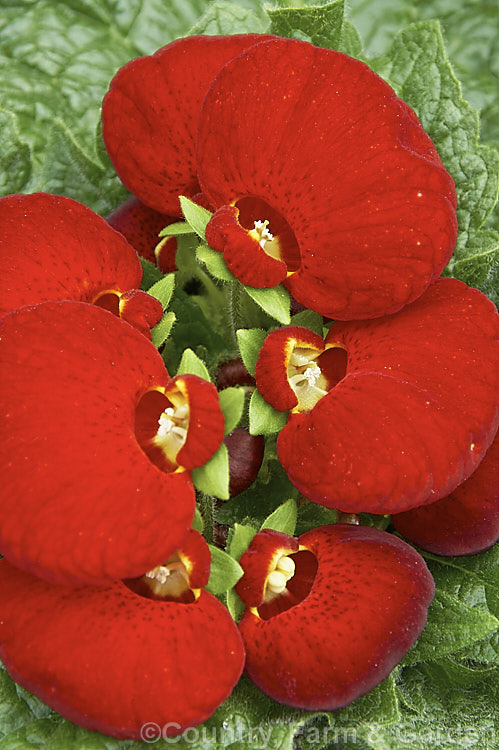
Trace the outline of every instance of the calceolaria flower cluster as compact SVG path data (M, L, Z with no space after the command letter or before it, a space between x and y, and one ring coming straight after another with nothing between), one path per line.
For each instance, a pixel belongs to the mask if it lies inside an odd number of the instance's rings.
M113 78L102 108L104 142L117 173L132 196L105 220L74 200L42 193L0 199L0 331L2 440L0 534L0 658L14 679L72 721L119 738L141 738L141 726L152 721L175 735L208 719L230 694L244 671L262 691L280 703L306 710L338 710L373 688L398 664L423 631L435 588L424 559L408 542L439 555L470 555L491 547L499 538L498 351L499 317L493 303L479 291L441 275L454 250L457 233L455 185L413 111L367 65L338 52L271 35L184 38L124 66ZM211 548L201 533L195 500L200 500L208 542L213 540L213 507L206 502L206 467L230 467L229 493L234 496L251 486L263 461L274 450L301 504L311 502L338 511L338 521L295 536L273 526L255 530L238 562L239 578L213 588L210 567L235 530L220 529ZM157 284L164 289L201 258L207 263L203 275L220 298L248 292L247 302L284 289L298 315L281 327L257 306L240 305L236 324L222 313L223 329L240 342L240 352L228 341L226 362L219 363L216 388L192 351L174 376L167 368L164 342L173 318L155 293L141 290L143 270L151 260L166 276ZM257 430L243 413L244 397L249 394L279 427ZM361 512L388 517L399 535L358 523ZM234 619L223 594L227 590L245 612ZM184 235L191 239L191 256L177 250Z

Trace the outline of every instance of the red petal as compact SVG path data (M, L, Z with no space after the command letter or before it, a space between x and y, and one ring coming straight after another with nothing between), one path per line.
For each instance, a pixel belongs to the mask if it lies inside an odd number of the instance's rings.
M165 391L167 398L173 390L177 389L185 396L189 409L189 424L185 443L179 452L176 459L179 466L189 470L205 464L219 448L224 436L224 417L219 404L218 393L214 385L195 375L188 374L177 376L171 380Z
M2 602L2 626L0 655L11 676L20 684L67 718L84 727L120 738L141 739L140 728L154 722L169 735L175 735L206 720L229 695L237 682L244 664L244 651L237 628L224 606L204 590L191 605L146 599L134 593L120 581L105 587L72 588L48 584L12 567L3 559L0 563L0 590Z
M216 207L230 205L247 196L260 198L289 224L300 249L301 266L285 283L296 300L327 316L342 319L373 317L395 311L417 298L440 273L453 252L457 233L454 183L443 167L435 149L411 110L395 96L394 91L364 64L335 51L321 49L300 41L279 39L259 43L227 64L219 73L202 106L197 146L199 178L202 190ZM269 218L259 214L254 220Z
M497 436L483 460L472 476L447 497L429 505L421 507L393 516L392 520L395 527L404 537L421 548L442 556L454 556L476 554L489 548L499 540L499 439Z
M122 236L111 228L103 219L81 204L69 198L39 193L31 195L11 195L0 200L0 250L2 257L0 272L1 299L0 304L0 315L24 305L38 304L39 302L69 300L92 302L105 292L121 293L141 286L142 270L135 251Z
M177 552L189 575L189 586L193 589L199 589L203 588L207 585L210 575L211 555L209 547L201 534L194 529L190 529L184 538Z
M163 315L163 309L161 303L155 298L145 292L135 289L122 294L119 301L119 314L122 319L137 329L144 335L151 339L151 330L161 319Z
M0 550L12 563L49 580L64 582L105 582L113 578L138 576L168 558L175 551L190 526L194 507L194 492L188 474L167 475L155 468L138 445L134 432L135 409L143 393L166 384L169 376L157 351L148 340L123 321L95 306L74 302L60 302L19 309L4 317L0 323L2 380L0 389L1 441L3 456L0 472L4 498L0 508Z
M278 285L286 278L286 266L282 261L268 255L259 244L238 221L239 210L233 206L224 206L216 212L210 220L206 228L206 240L212 248L222 253L229 269L241 283L258 288L271 287Z
M178 217L167 216L152 209L139 201L135 196L131 196L113 211L107 218L107 222L116 230L120 232L135 249L137 253L152 263L156 264L155 248L160 241L159 232L172 223L178 221ZM170 239L176 242L175 237Z
M370 690L384 679L408 651L422 631L426 622L427 609L434 595L434 583L424 561L417 552L399 539L376 529L339 524L316 529L301 536L298 542L317 556L318 568L310 593L301 603L269 619L261 619L249 609L239 624L247 652L246 670L251 680L264 692L281 703L309 710L337 710Z
M441 498L450 493L475 470L494 437L499 419L497 399L498 317L495 307L484 295L456 280L444 279L431 286L420 299L396 315L374 321L333 324L326 341L344 346L348 354L347 375L306 415L292 415L278 437L278 455L292 482L308 497L316 502L348 512L390 513L403 511Z
M242 601L249 607L259 607L264 600L264 595L267 578L270 572L275 568L275 564L280 557L289 555L298 552L299 546L297 540L286 534L269 529L265 529L254 536L249 548L241 555L240 564L244 571L244 575L238 582L235 588Z
M267 38L255 34L230 36L194 36L178 40L161 49L153 55L133 60L118 71L103 102L103 134L107 150L120 178L129 190L147 205L162 213L181 216L178 195L192 196L200 191L197 179L194 143L200 107L214 77L225 63L259 40Z
M319 335L306 328L297 326L286 326L269 333L260 351L256 365L255 374L258 389L265 399L276 409L282 411L290 410L298 404L298 398L288 379L288 370L290 358L295 348L310 350L315 354L324 350L324 341Z

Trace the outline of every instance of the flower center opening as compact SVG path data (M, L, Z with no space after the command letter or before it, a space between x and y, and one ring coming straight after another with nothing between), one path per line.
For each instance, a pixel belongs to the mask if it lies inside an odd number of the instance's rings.
M135 435L139 445L153 463L161 470L169 473L178 469L177 456L186 442L189 426L190 413L188 404L183 394L177 390L170 391L168 398L160 391L153 390L146 393L140 400L135 412Z
M112 291L105 291L98 294L92 302L95 306L105 309L112 313L118 317L120 317L120 311L119 307L120 301L120 294L116 292Z
M322 353L311 348L299 347L294 348L289 359L287 371L288 382L297 396L298 404L294 407L293 412L308 412L345 376L347 367L347 351L337 346L326 350Z
M282 556L278 559L274 568L268 575L266 582L264 603L259 606L257 610L258 616L262 619L267 620L297 605L307 597L314 582L318 567L318 560L311 551L303 549L291 555Z
M286 264L288 274L294 273L301 266L301 257L298 243L291 227L285 218L267 202L257 197L248 196L239 199L234 204L239 211L239 222L260 245L267 255L282 261Z
M145 598L164 601L172 601L185 604L194 602L197 597L196 593L189 587L189 576L184 564L176 552L166 564L157 566L138 578L124 580L125 585L137 594Z

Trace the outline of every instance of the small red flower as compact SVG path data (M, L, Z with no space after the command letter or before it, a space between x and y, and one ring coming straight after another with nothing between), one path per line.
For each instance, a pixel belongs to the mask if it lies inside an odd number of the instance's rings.
M455 280L443 279L432 285L421 298L396 315L368 322L334 323L324 341L305 329L285 328L270 333L262 349L256 370L257 386L267 400L278 409L291 409L289 420L277 439L278 456L292 482L304 495L314 501L347 512L397 513L447 496L476 469L492 441L499 423L497 370L499 317L493 304L483 294Z
M161 241L158 235L161 230L174 222L178 221L178 217L170 217L158 212L142 203L132 195L113 211L106 220L115 230L120 232L142 257L152 263L157 265L163 273L169 273L177 270L175 261L177 246L177 241L175 237L165 238Z
M237 585L237 591L248 607L239 625L247 653L246 670L249 677L262 691L281 703L309 710L337 710L370 690L385 678L411 647L424 628L428 607L434 596L433 580L421 556L400 539L376 529L340 524L315 529L295 539L286 535L267 530L256 535L240 562L246 573Z
M98 307L78 302L60 302L20 308L0 320L1 385L0 389L1 443L0 483L4 490L0 513L0 550L12 563L46 579L64 583L98 583L138 575L169 556L179 544L191 524L194 508L194 491L189 474L181 468L196 465L195 452L199 449L201 463L217 449L223 437L223 420L214 386L190 374L171 379L155 346L125 322ZM159 447L169 461L156 464L143 447L144 435L155 436ZM181 430L180 440L169 440Z
M499 439L497 436L477 469L468 480L458 487L448 496L434 503L392 516L392 521L396 529L407 539L421 548L442 556L472 555L487 550L499 540Z
M69 587L47 583L13 567L5 560L0 560L0 595L2 602L0 633L0 657L13 679L39 697L52 708L81 726L120 738L141 739L140 730L144 724L154 722L169 736L176 735L206 720L229 695L239 679L244 663L244 650L238 630L227 610L214 596L203 590L209 575L209 550L201 535L191 530L180 548L167 563L150 571L138 581L116 581L106 586Z
M142 269L135 250L99 216L81 204L69 198L42 193L28 195L13 195L0 199L0 249L2 260L0 271L0 285L2 289L0 304L0 316L19 307L47 301L75 300L95 304L113 312L129 322L150 338L150 329L162 318L162 308L159 301L139 290L142 278Z
M231 36L195 36L177 40L158 51L153 55L132 60L117 73L103 101L103 135L108 153L122 182L141 201L157 211L172 216L181 216L178 195L191 197L200 192L196 169L195 142L199 113L204 98L215 76L225 63L256 42L269 37L252 34Z
M216 211L205 232L210 245L223 253L230 270L245 284L262 288L283 282L298 302L327 316L342 319L374 317L394 312L417 298L442 271L453 252L457 233L455 189L432 143L412 111L383 80L362 63L339 53L294 40L251 35L228 37L193 37L176 41L149 57L132 61L118 72L103 103L103 130L106 146L120 178L139 199L154 209L174 216L179 214L178 194L193 196L201 189L206 204Z

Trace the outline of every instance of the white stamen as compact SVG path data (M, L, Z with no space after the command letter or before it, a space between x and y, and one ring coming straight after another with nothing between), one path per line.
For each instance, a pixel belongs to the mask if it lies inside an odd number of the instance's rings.
M295 571L295 564L291 557L281 557L276 567L276 570L282 573L286 576L288 580L294 575Z
M157 566L157 567L146 573L144 577L157 581L161 584L165 584L172 571L168 567L164 566Z
M267 586L269 590L273 593L278 594L283 593L286 588L287 578L279 571L276 570L269 574L267 581Z
M254 230L251 230L250 233L259 243L263 250L267 241L271 241L275 238L268 229L269 220L260 221L262 220L254 221Z

